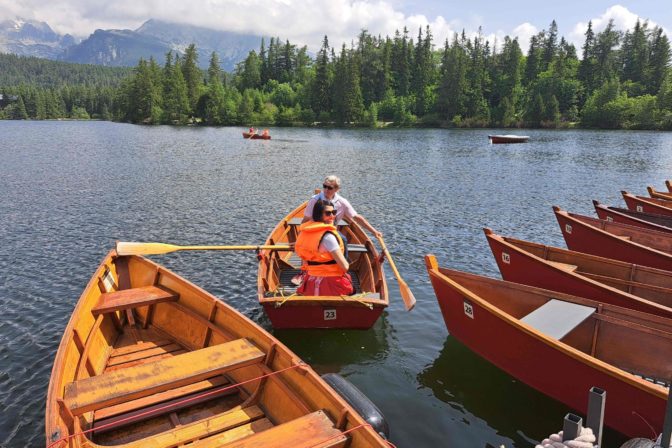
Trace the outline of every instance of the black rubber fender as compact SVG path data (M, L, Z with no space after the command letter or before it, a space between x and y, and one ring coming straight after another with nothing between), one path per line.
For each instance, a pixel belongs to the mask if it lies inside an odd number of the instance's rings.
M643 438L637 438L626 441L620 448L653 448L656 446L656 442L649 439Z
M356 410L365 421L371 425L376 432L386 439L389 438L389 427L382 413L375 404L354 385L340 375L334 373L322 374L322 379L326 382L351 406Z

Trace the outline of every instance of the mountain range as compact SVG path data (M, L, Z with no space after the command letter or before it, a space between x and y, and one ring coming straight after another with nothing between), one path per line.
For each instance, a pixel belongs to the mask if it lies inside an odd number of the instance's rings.
M212 51L218 54L221 66L225 70L229 71L234 70L235 64L243 60L251 50L259 48L262 37L208 29L195 26L171 23L150 19L135 30L97 30L87 38L80 41L69 35L59 35L45 22L17 19L0 22L0 52L58 60L69 62L110 66L135 66L141 57L147 59L153 57L161 65L167 52L172 50L181 53L192 43L196 45L199 57L199 65L204 68L208 66Z

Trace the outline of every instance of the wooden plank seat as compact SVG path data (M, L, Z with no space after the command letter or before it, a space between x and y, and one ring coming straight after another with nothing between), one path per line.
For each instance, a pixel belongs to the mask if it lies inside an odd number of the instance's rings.
M349 439L341 431L334 427L333 423L324 411L319 410L247 437L233 441L227 440L227 433L196 442L189 447L196 448L217 448L221 447L232 448L252 448L256 447L275 448L308 448L312 447L329 448L343 447Z
M222 374L226 372L262 361L265 354L245 338L232 341L148 363L114 371L72 382L65 386L64 400L67 407L76 416L90 411L94 411L193 383Z
M555 261L546 260L548 263L556 267L568 272L573 272L577 270L578 266L560 262L553 262Z
M168 301L176 301L180 298L178 294L167 289L157 286L146 286L144 287L126 289L102 294L97 304L92 310L93 315L95 316L112 312L145 306Z
M543 305L538 308L520 320L547 335L560 340L571 331L595 312L595 308L555 299L551 299Z

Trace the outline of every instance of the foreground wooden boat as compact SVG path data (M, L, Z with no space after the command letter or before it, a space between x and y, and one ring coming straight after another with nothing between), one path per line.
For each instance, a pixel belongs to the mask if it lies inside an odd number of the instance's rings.
M672 271L672 234L609 221L567 212L557 207L553 207L555 215L557 219L568 248L571 250L662 269Z
M666 401L669 393L669 375L672 370L672 321L655 316L578 297L438 267L435 256L429 255L424 260L449 333L478 354L521 381L582 413L587 407L587 392L593 385L606 390L608 398L605 415L605 424L622 433L632 437L650 434L652 428L658 433L662 432Z
M529 140L530 136L508 135L489 135L488 137L491 143L494 144L519 143L525 143Z
M672 217L672 202L666 200L633 195L625 191L621 191L623 198L628 208L635 211L663 215Z
M647 192L648 192L651 198L661 199L663 200L672 201L672 192L666 192L656 191L652 186L648 186L647 188Z
M607 206L594 200L593 203L597 214L599 218L610 222L616 222L635 226L647 229L668 233L672 233L672 216L667 216L635 211L625 208Z
M268 135L258 134L253 134L246 132L242 132L244 140L245 139L259 139L270 140L272 136Z
M281 343L254 323L215 297L159 265L139 256L120 257L112 250L99 266L83 293L64 332L53 366L46 403L46 439L49 447L122 447L129 448L189 446L195 448L218 447L327 447L383 447L387 445L335 391Z
M340 221L338 227L348 240L350 271L356 291L355 296L299 296L295 294L296 286L291 283L291 279L300 272L301 260L294 252L268 251L261 251L258 272L258 299L271 321L274 328L352 328L367 329L371 327L389 304L388 291L382 267L382 260L371 240L356 223ZM295 242L307 201L291 212L277 224L266 241L265 245L283 245Z
M485 233L503 278L505 280L579 296L606 303L654 314L672 319L672 272L568 250L501 236L486 228Z

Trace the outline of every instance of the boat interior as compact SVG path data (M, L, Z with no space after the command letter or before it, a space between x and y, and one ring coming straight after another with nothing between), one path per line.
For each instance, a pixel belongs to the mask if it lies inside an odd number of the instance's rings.
M672 274L667 271L625 262L618 261L521 240L504 237L505 241L548 262L556 267L607 285L620 290L672 308Z
M344 435L343 430L356 424L360 418L309 369L280 343L236 311L201 289L142 257L115 257L113 251L102 264L82 295L59 348L50 386L47 413L48 441L64 440L58 446L191 447L321 446L328 447L356 446L371 436L365 429Z
M355 223L342 220L337 224L338 231L348 240L347 251L347 258L350 264L349 273L352 279L358 300L374 302L386 302L386 284L380 268L379 255L374 245L361 228ZM292 251L263 251L260 255L261 259L260 270L260 288L266 301L281 300L296 293L297 286L292 283L292 278L301 272L301 258ZM280 222L266 242L267 245L283 245L295 243L303 215L303 207L301 207Z
M650 314L602 304L588 299L448 269L439 268L439 272L483 301L512 317L531 326L541 333L556 339L584 353L658 385L669 389L672 372L672 323L667 319Z
M614 207L605 207L609 210L632 217L638 219L645 221L663 226L672 228L672 217L650 213L634 211L626 208Z

